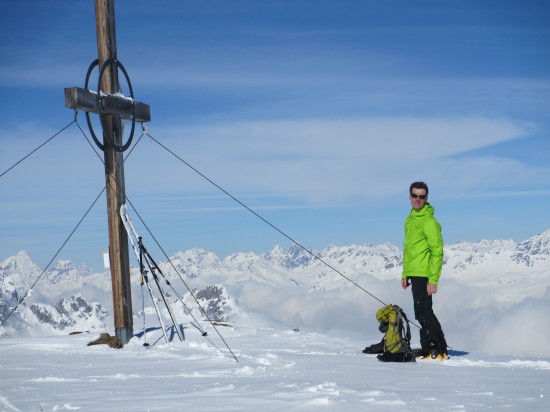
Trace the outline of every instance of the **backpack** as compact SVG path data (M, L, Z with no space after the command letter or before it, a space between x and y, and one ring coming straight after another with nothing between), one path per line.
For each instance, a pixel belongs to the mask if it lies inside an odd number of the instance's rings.
M412 351L410 345L411 335L409 321L405 313L399 306L390 304L383 307L377 311L376 318L380 324L379 329L384 335L383 342L383 352L376 357L381 361L388 362L415 362L415 355Z

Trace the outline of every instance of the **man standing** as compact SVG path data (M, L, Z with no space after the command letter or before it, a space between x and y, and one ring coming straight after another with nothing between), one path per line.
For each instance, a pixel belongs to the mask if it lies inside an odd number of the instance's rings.
M440 324L432 309L432 295L437 292L437 287L442 268L443 254L443 240L441 234L441 226L434 216L434 209L428 202L428 186L423 182L415 182L410 185L409 196L412 208L405 222L405 237L403 249L403 270L401 283L404 290L411 284L414 303L415 318L419 321L421 327L420 332L420 340L423 358L431 358L439 360L448 359L446 341Z

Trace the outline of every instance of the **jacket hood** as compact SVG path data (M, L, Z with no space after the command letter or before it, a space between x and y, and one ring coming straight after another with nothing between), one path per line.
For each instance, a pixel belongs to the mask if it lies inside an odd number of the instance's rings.
M434 209L427 201L426 203L420 210L416 210L413 208L411 209L410 216L413 218L420 218L428 216L434 216Z

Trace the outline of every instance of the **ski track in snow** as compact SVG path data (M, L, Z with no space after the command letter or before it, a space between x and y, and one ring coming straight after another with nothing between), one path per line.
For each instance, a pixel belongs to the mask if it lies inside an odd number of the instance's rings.
M388 411L433 410L439 411L468 410L520 409L537 411L550 410L550 360L514 358L497 355L459 352L447 362L420 361L410 364L390 364L378 362L375 356L360 353L367 342L337 336L241 326L222 329L223 335L240 361L236 362L215 336L202 337L189 332L185 342L176 341L170 344L160 341L146 350L136 337L122 349L112 349L105 345L86 346L88 342L97 338L97 334L28 338L12 338L0 340L0 366L2 373L0 388L0 411L59 411L63 410L172 411L187 409L222 411L260 410L264 411L297 410L365 410ZM147 341L155 342L151 333Z

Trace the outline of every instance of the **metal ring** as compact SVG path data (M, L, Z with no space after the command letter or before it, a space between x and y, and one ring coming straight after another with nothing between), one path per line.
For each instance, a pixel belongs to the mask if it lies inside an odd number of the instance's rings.
M102 118L101 113L101 101L102 99L100 90L103 74L108 66L113 63L117 65L117 68L120 68L124 75L128 84L130 92L130 96L132 100L132 125L130 135L126 144L122 145L118 145L111 139L109 135L104 133L104 136L107 140L109 144L113 147L115 151L119 152L123 152L128 149L133 139L135 128L135 104L132 85L129 76L121 62L116 59L112 57L104 61L101 68L98 81L98 86L97 101L98 111L103 129L105 129Z
M124 75L130 90L130 96L132 99L132 125L130 135L126 144L122 145L116 144L107 134L103 133L103 136L114 149L115 151L122 152L128 149L134 137L135 125L135 102L131 82L128 74L121 62L114 58L108 58L101 67L98 83L97 102L98 113L101 123L103 129L104 127L103 120L101 114L101 101L102 99L100 90L102 77L104 72L109 65L113 63L117 65L117 68L120 68ZM89 112L85 112L87 124L93 139L97 146L103 151L105 147L95 134L91 121ZM88 69L85 80L85 89L88 90L89 80L94 67L99 66L99 60L95 59L91 64Z
M96 144L100 149L100 150L104 151L104 146L99 140L95 134L92 126L89 112L85 112L86 119L90 133L91 133L93 139ZM88 85L90 76L94 68L99 65L99 63L98 59L95 59L91 64L89 67L86 75L84 88L88 91Z

